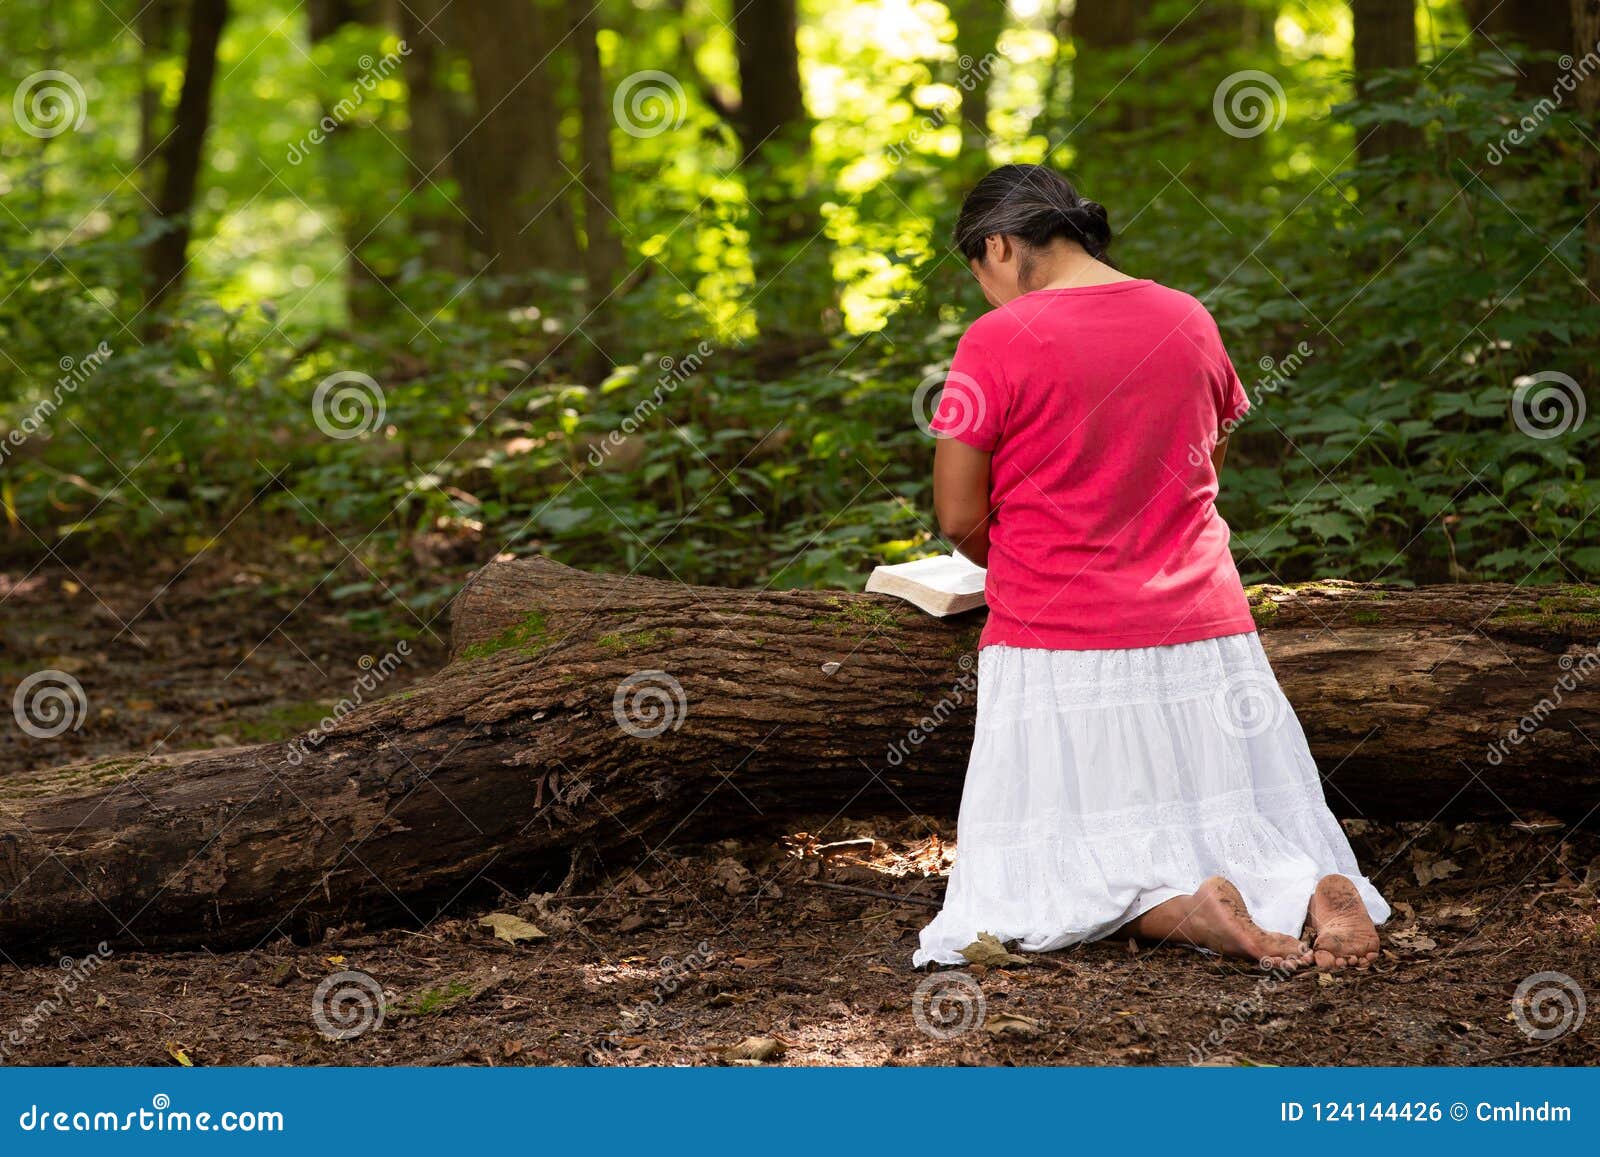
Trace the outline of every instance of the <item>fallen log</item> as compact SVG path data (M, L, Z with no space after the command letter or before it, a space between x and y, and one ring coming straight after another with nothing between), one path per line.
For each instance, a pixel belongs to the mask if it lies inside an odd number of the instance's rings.
M0 784L0 947L10 954L73 951L104 941L121 947L250 946L284 933L303 938L348 920L428 922L455 900L489 886L555 888L577 859L641 857L652 848L806 815L893 810L953 817L970 737L979 613L939 622L887 597L823 592L751 592L585 573L535 558L483 568L456 599L449 664L407 692L355 709L327 731L287 743L109 760L18 775ZM1577 821L1600 803L1599 601L1593 588L1466 585L1409 590L1333 582L1251 590L1265 646L1313 744L1336 813L1430 818L1440 814L1508 819L1531 807Z

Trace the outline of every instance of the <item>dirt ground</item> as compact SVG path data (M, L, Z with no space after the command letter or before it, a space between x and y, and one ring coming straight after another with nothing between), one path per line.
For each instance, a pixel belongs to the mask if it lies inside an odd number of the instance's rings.
M21 968L0 953L0 1062L15 1064L273 1065L326 1064L942 1064L1592 1064L1600 1062L1600 1026L1583 1022L1579 994L1600 1000L1600 835L1545 825L1345 822L1360 857L1396 908L1380 962L1366 972L1279 977L1182 949L1147 950L1109 941L1018 961L922 975L908 968L918 927L931 916L952 851L953 817L855 817L796 821L788 829L709 845L663 847L640 865L616 870L574 897L504 895L496 905L448 911L424 928L334 928L315 946L278 941L244 953L125 954ZM362 662L409 636L412 653L385 689L400 690L440 662L444 631L422 616L354 614L330 583L305 596L274 587L268 571L206 558L172 582L108 567L0 568L0 693L43 665L75 673L90 703L83 728L46 742L0 728L0 774L126 750L179 749L282 738L302 730L349 690Z

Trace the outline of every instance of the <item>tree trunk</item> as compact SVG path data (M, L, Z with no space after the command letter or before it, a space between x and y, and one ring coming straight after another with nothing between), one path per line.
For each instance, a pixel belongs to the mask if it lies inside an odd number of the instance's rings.
M364 253L384 214L360 195L340 197L335 208L345 255L345 294L347 313L355 323L377 322L391 313L394 299L369 253ZM363 161L358 135L366 131L359 119L338 120L334 107L324 102L321 119L334 125L317 148L328 185L335 190L359 189L360 167ZM380 24L382 16L368 0L312 0L307 4L308 42L313 46L339 32L344 26ZM346 98L359 77L346 74L347 66L334 69L336 82L345 87L335 95L335 102Z
M1417 62L1415 0L1352 0L1354 27L1354 63L1357 94L1364 95L1370 91L1372 74L1383 70L1413 68ZM1359 159L1366 160L1405 152L1414 148L1418 140L1417 130L1405 124L1387 122L1362 129L1357 148Z
M1144 77L1126 75L1140 61L1133 51L1150 18L1153 0L1131 0L1122 3L1111 0L1077 0L1071 23L1075 49L1072 77L1071 119L1074 133L1097 130L1126 134L1145 126L1148 109L1133 97L1144 87Z
M465 246L467 223L460 212L451 206L447 187L457 175L449 91L440 83L447 0L408 0L399 8L401 35L409 50L404 59L409 124L407 148L412 169L410 225L422 246L424 260L429 268L459 275L466 274Z
M187 266L187 247L191 232L191 219L206 133L209 125L217 46L228 15L227 0L191 0L184 78L170 133L162 150L164 165L155 214L162 230L147 248L145 266L145 307L148 328L156 332L160 325L153 315L164 301L179 292Z
M583 165L580 174L584 197L584 266L586 286L586 315L578 358L587 380L598 381L610 370L615 352L611 345L615 335L613 294L623 273L624 257L613 191L613 160L610 132L613 116L599 54L594 8L587 0L569 0L573 41L577 64Z
M769 334L785 330L814 334L833 303L833 281L830 263L831 247L824 233L816 197L810 187L810 119L804 104L799 67L796 0L748 0L735 5L734 24L741 97L734 123L743 154L741 165L749 203L748 230L757 285L753 305L761 329Z
M952 167L963 173L963 179L981 175L987 166L989 139L988 117L990 89L998 57L999 40L1008 20L1008 8L991 0L961 0L951 5L951 14L956 21L957 83L961 93L960 105L963 139L961 165Z
M1514 44L1546 54L1566 53L1573 44L1572 0L1466 0L1465 6L1472 29L1487 41L1490 54ZM1554 58L1524 64L1518 77L1518 88L1528 95L1549 96L1560 71ZM1592 41L1582 51L1594 48Z
M1582 176L1578 205L1585 214L1585 278L1591 292L1600 292L1600 212L1593 211L1600 202L1600 69L1590 67L1579 82L1577 90L1578 117L1583 133L1581 139ZM1572 57L1577 63L1600 50L1600 0L1571 0L1571 18L1574 35Z
M316 739L160 757L135 756L15 776L0 785L0 944L13 956L105 942L152 947L252 945L282 933L304 936L349 919L427 921L453 900L493 883L513 889L556 886L577 855L638 854L666 842L710 838L812 814L913 810L953 817L971 736L975 648L982 613L940 622L884 596L802 591L759 593L583 573L538 559L487 566L457 598L451 663L404 694L356 708ZM1600 802L1600 761L1585 734L1600 737L1600 666L1593 644L1599 603L1591 589L1467 585L1409 590L1326 582L1251 592L1264 643L1324 772L1330 805L1339 813L1430 818L1440 814L1505 819L1530 807L1576 819Z
M556 13L548 0L475 0L450 6L453 45L468 59L478 116L462 144L476 169L484 194L482 208L490 275L521 278L535 271L577 271L579 251L560 144L560 86L555 82L558 50L564 38L551 21Z
M139 94L140 116L135 168L140 171L140 181L146 195L153 199L159 192L153 160L162 139L160 94L154 82L153 71L171 50L173 28L176 22L177 12L174 0L150 0L138 10L135 20L140 46L141 76Z

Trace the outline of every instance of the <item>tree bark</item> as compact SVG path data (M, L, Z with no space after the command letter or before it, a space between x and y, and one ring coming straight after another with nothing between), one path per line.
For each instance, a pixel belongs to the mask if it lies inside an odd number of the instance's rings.
M371 240L385 215L365 198L345 196L335 206L345 257L345 286L346 310L354 323L376 323L393 312L395 297L371 258ZM364 161L358 137L367 132L359 119L336 121L334 108L324 102L321 120L334 122L317 149L329 186L335 189L359 188L359 170ZM308 0L307 11L308 42L313 46L335 35L347 25L377 25L384 17L369 0ZM357 80L356 74L345 75L348 62L339 62L334 72L340 87L334 101L346 98Z
M967 180L974 174L980 177L987 165L989 141L988 117L990 87L997 62L999 41L1009 18L1008 8L991 0L962 0L949 6L956 23L957 83L961 93L959 108L963 138L961 164L955 167Z
M1585 213L1585 278L1591 293L1600 292L1600 212L1592 211L1600 201L1600 69L1588 68L1577 86L1578 118L1583 131L1579 146L1582 162L1582 176L1578 203ZM1600 0L1570 0L1574 42L1572 48L1573 61L1580 62L1600 50ZM1575 71L1584 71L1575 65Z
M819 206L809 181L811 120L804 104L799 65L797 0L747 0L735 5L733 24L741 94L734 126L742 148L741 171L746 187L751 256L757 283L752 307L761 330L770 335L785 331L812 334L821 326L834 303L829 239L824 234Z
M593 5L586 0L569 0L573 42L577 63L579 103L581 118L581 151L583 166L579 175L583 189L584 219L584 265L586 288L586 319L579 358L585 379L598 382L610 370L614 351L611 347L615 331L614 292L623 273L624 258L613 188L613 157L610 134L613 117L600 58Z
M187 247L191 234L191 219L206 134L209 126L217 47L228 15L227 0L191 0L184 80L174 115L172 129L162 150L163 173L155 211L162 230L147 248L145 266L145 310L151 316L164 301L178 292L187 269ZM153 331L159 329L159 322L152 316L146 322Z
M495 884L514 889L555 887L577 857L639 855L662 844L779 825L803 814L915 810L953 817L971 736L979 613L941 622L884 596L802 591L758 593L578 572L541 559L489 565L458 596L449 665L406 693L356 708L315 740L100 762L15 776L0 786L0 944L13 956L102 942L153 947L254 945L281 933L305 937L349 919L427 921L456 899ZM1600 803L1600 759L1588 737L1600 737L1599 600L1592 589L1467 585L1410 590L1323 583L1252 590L1261 636L1324 772L1330 805L1341 815L1478 816L1506 820L1531 808L1578 820ZM1524 719L1540 721L1514 744L1504 737Z
M172 32L178 16L176 0L150 0L136 12L135 23L140 44L140 62L141 76L139 94L140 111L139 130L135 168L140 171L140 182L145 194L153 199L160 192L152 162L157 152L161 139L161 99L152 74L155 68L172 49Z
M404 59L409 125L406 146L412 169L410 223L421 244L428 268L458 275L466 274L465 245L468 224L448 200L451 181L461 188L456 159L451 150L454 138L449 90L440 82L447 0L408 0L399 10L401 35L409 50Z
M1373 73L1385 70L1412 68L1417 62L1415 0L1352 0L1354 28L1354 64L1357 95L1366 95L1370 90ZM1358 156L1363 160L1403 153L1415 147L1418 139L1417 131L1409 125L1389 122L1363 128L1357 146Z
M483 194L483 221L491 276L520 277L539 270L577 271L579 251L559 139L560 105L555 77L562 35L555 28L552 0L476 0L450 6L450 26L456 47L468 60L478 116L462 144L476 169Z
M1559 54L1568 51L1573 41L1571 0L1465 0L1465 8L1473 30L1487 41L1492 52L1517 44L1544 54ZM1517 83L1524 93L1537 96L1549 96L1560 72L1554 58L1526 63L1520 70Z

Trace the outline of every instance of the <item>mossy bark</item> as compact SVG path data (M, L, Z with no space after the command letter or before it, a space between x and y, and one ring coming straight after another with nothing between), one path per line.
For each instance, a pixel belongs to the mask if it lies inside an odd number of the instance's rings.
M757 826L776 831L795 814L916 810L953 818L972 730L974 655L982 612L940 622L888 597L821 592L747 592L581 572L538 559L482 569L455 602L451 662L410 692L355 709L316 742L279 743L37 771L0 783L0 946L15 957L100 943L169 947L249 945L350 920L424 922L473 890L555 886L576 854L637 858L664 841L684 841ZM1593 590L1475 585L1412 590L1322 583L1251 590L1263 641L1327 778L1329 802L1342 815L1510 817L1531 808L1579 819L1600 799L1600 715ZM667 716L633 710L637 692L655 688ZM1526 717L1537 724L1513 744L1504 737Z

